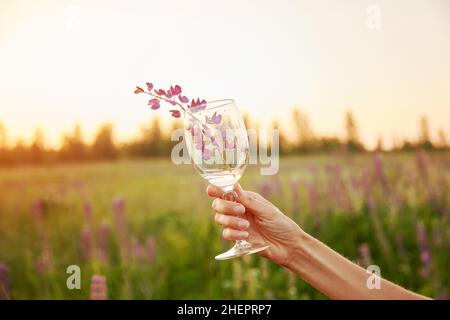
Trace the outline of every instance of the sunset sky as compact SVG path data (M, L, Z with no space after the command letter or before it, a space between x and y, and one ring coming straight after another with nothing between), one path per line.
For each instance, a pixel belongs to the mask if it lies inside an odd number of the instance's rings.
M289 109L297 104L308 114L315 130L322 134L343 134L343 118L345 110L352 109L359 123L361 136L371 148L380 135L389 146L393 137L416 138L419 116L427 114L435 138L437 129L442 128L450 139L450 0L401 0L391 1L338 0L204 1L161 0L155 1L0 0L0 121L7 127L10 143L19 137L30 139L35 128L41 127L45 132L48 145L59 145L61 133L80 123L88 139L103 121L114 122L119 142L135 136L141 124L155 115L147 108L145 98L132 93L134 86L150 80L162 88L172 84L180 84L188 96L210 99L234 98L241 109L265 123L274 117L287 122ZM380 9L380 29L368 27L369 8Z

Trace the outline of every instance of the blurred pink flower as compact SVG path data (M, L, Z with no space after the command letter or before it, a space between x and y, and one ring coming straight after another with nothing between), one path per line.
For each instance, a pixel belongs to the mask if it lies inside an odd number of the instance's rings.
M212 154L211 150L207 149L209 148L204 148L203 150L202 157L205 161L206 159L206 161L211 159Z
M107 300L107 288L106 277L102 275L93 274L91 278L90 293L90 299L93 300Z
M98 258L100 261L107 262L109 259L109 243L110 229L109 225L105 223L101 223L99 228L98 247Z
M43 273L47 271L48 271L52 264L52 253L48 241L43 241L41 251L35 263L36 271L39 273Z
M120 197L113 199L113 211L115 222L118 243L120 251L122 261L124 262L128 261L129 255L129 243L127 223L125 213L125 200Z
M143 263L146 257L145 248L136 236L132 236L130 241L131 251L131 256L134 262L137 263Z
M90 226L92 226L92 204L90 201L86 201L83 206L84 210L85 222Z
M154 87L152 83L148 82L146 84L148 91L151 91L153 88Z
M234 149L235 147L235 145L234 140L225 140L225 148L228 149Z
M92 256L93 246L93 237L91 229L88 225L84 225L82 229L80 235L80 244L81 254L84 260L86 261L90 260Z
M41 221L43 217L44 209L44 202L42 199L38 198L34 200L32 204L32 214L36 220Z

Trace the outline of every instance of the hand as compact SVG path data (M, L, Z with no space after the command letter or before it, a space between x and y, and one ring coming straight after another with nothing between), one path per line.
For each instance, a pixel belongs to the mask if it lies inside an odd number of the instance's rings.
M303 233L302 229L293 221L282 213L280 210L267 200L257 193L243 190L238 183L234 189L238 196L237 202L233 202L221 199L223 192L221 188L212 185L208 185L207 192L210 197L216 197L212 205L213 208L216 212L215 217L215 221L224 227L223 233L223 237L228 240L245 240L255 244L269 243L270 247L257 254L268 258L281 265L286 266L295 251Z

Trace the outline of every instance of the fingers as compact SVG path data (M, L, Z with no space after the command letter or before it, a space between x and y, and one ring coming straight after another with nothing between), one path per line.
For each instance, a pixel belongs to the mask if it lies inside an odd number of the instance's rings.
M213 185L208 185L207 190L207 194L212 197L214 197L221 198L224 192L223 192L221 188Z
M207 194L212 197L222 198L220 197L222 197L224 193L222 189L220 187L213 185L208 185L207 190ZM238 197L244 193L244 191L240 185L238 184L240 183L236 183L234 187L234 191L238 194Z
M244 214L245 212L245 208L242 204L217 198L212 202L212 207L216 212L230 215L231 214Z
M228 228L225 228L223 231L223 235L224 239L229 240L244 240L248 238L249 234L247 231L237 230L232 229Z
M215 217L215 221L219 224L225 227L233 229L244 230L248 228L249 226L249 222L245 219L240 218L235 216L216 213Z
M254 214L268 217L272 215L276 214L280 211L276 207L257 193L243 190L241 186L237 183L234 187L234 191L237 193L238 197L237 201L247 208ZM231 206L223 204L223 200L216 199L213 204L213 208L217 211L223 213L232 214L232 210ZM223 197L223 192L221 188L213 185L209 185L207 189L208 196L219 198ZM218 205L219 209L214 208L214 205ZM237 203L226 201L229 203ZM239 214L239 211L234 213Z

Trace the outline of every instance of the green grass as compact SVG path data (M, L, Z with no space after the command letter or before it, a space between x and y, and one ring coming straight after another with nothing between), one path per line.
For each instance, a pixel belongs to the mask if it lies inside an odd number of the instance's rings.
M251 256L236 260L217 262L212 258L232 245L221 239L221 229L213 224L211 202L205 193L206 184L190 165L176 166L165 160L147 160L32 168L0 169L0 259L9 269L10 286L8 297L14 299L89 299L90 277L94 274L106 275L109 299L213 299L232 298L321 299L326 298L302 280L266 260ZM260 176L258 168L251 165L240 182L246 188L267 193L267 197L309 232L350 259L365 264L357 248L364 243L369 245L371 263L379 265L383 276L410 289L435 298L444 298L450 295L450 212L449 208L450 154L418 155L384 155L382 162L382 175L377 174L374 155L344 156L313 156L282 158L278 176ZM93 206L92 233L96 243L91 248L100 248L100 227L109 230L106 259L99 259L95 253L90 258L82 255L81 232L89 226L82 209L87 200ZM126 236L120 239L111 202L119 196L126 201ZM66 267L73 264L80 265L82 274L82 290L67 290L66 285ZM416 228L422 222L425 226L428 249L432 259L427 266L421 260ZM149 238L155 239L156 247L155 259L147 258L144 242ZM32 202L43 203L42 218L33 213ZM316 213L312 209L308 188L318 193L315 201ZM298 201L293 200L293 184L298 193Z

